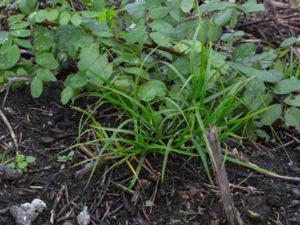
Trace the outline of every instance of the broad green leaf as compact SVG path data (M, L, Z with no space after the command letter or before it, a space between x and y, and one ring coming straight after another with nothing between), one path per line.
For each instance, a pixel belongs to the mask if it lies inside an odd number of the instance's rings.
M52 21L50 22L57 20L59 16L59 11L56 9L48 11L45 18L49 21Z
M30 163L34 163L36 161L36 157L32 156L26 156L26 162L32 164Z
M299 109L295 107L292 107L288 108L284 116L285 124L288 127L293 127L300 131L300 109Z
M149 76L147 72L143 69L139 67L127 67L124 72L131 74L133 74L141 77L145 79L149 79Z
M175 21L180 22L183 18L185 14L178 8L175 8L171 10L169 14L171 15L169 16L175 20Z
M162 97L166 95L167 89L166 85L161 81L157 80L151 80L146 83L139 86L138 91L138 98L144 101L151 101L155 99L157 97Z
M20 67L19 69L18 67L16 74L19 75L27 75L28 74L26 70L24 68Z
M273 65L274 65L274 61L278 56L278 54L274 51L276 50L269 50L271 51L266 51L259 54L256 54L253 56L248 57L244 58L241 59L243 63L247 65L251 65L251 66L255 64L256 65L260 65L262 69L264 69L268 68Z
M242 64L236 63L230 63L231 66L235 69L239 71L245 75L249 77L256 77L261 80L272 83L280 81L283 75L280 71L276 71L274 70L270 71L264 70L259 70Z
M229 25L230 28L235 28L235 27L239 21L241 13L241 12L236 9L233 9L231 17L228 25Z
M29 30L23 29L19 29L21 30L15 30L10 32L11 35L17 37L27 37L31 35L31 31Z
M92 33L93 34L100 37L113 37L113 35L110 29L106 23L102 23L96 20L97 19L87 18L82 18L82 22L81 25L82 26L87 30L91 31Z
M151 35L150 36L153 41L157 44L161 46L169 47L173 46L171 44L172 39L165 35L161 33L157 32L153 32L149 34Z
M8 42L9 36L9 32L5 31L0 31L0 45L4 44L7 40Z
M291 95L287 97L284 99L284 102L288 105L298 107L300 107L300 95L292 96Z
M65 11L63 11L60 16L59 21L60 25L64 25L68 24L71 19L71 14L69 12Z
M100 55L97 46L93 45L91 45L91 46L82 50L80 54L80 59L78 63L78 66L79 70L85 72L86 76L90 78L95 84L97 83L101 84L111 76L112 72L112 64L108 63L107 56L105 55Z
M257 129L256 132L257 136L263 139L263 140L268 142L269 140L270 142L270 137L267 132L261 129Z
M16 163L14 162L10 162L12 163L8 163L7 165L10 169L11 168L15 169L16 167Z
M25 155L21 154L17 154L15 160L16 162L20 162L25 161Z
M195 1L193 0L181 0L180 8L181 8L183 12L187 13L187 12L191 11L191 10L193 7Z
M17 3L18 7L22 13L27 15L33 12L35 9L38 1L36 0L18 0Z
M254 79L253 79L247 84L246 89L244 93L245 98L244 101L249 108L253 111L257 111L258 110L266 107L271 103L272 99L272 95L271 95L268 93L266 93L266 87L264 81L256 78Z
M250 13L264 11L264 9L265 9L263 4L257 4L257 1L255 0L248 0L246 3L242 4L242 9L247 12Z
M17 164L17 168L21 170L25 170L28 166L28 163L25 161L21 161L23 162L18 162Z
M82 50L79 57L80 59L78 63L78 66L79 70L84 71L91 67L92 64L94 64L99 54L99 51L97 46L96 45L92 45L87 48L82 49Z
M34 77L31 83L31 84L30 88L32 97L36 98L41 96L41 95L43 91L43 83L38 77Z
M220 26L216 26L213 21L207 20L205 24L204 22L204 26L206 23L207 28L204 29L205 30L207 29L207 35L206 33L208 40L209 40L213 42L216 42L221 37L222 33L222 28Z
M124 79L119 79L114 82L114 84L117 89L122 91L126 93L130 93L132 91L134 84L133 80L130 80L128 76L127 80L125 76L124 75Z
M145 5L147 9L151 9L155 8L159 9L157 8L162 7L161 4L163 2L165 2L165 0L161 1L162 0L152 0L150 1L145 1Z
M156 31L167 35L171 34L174 30L173 26L169 23L163 20L155 20L155 21L149 24L149 25L153 31Z
M155 8L151 9L148 15L151 19L155 19L154 20L163 18L168 15L169 11L169 8L165 7L158 7L160 8Z
M275 104L269 107L272 107L266 111L265 112L261 114L261 118L260 122L264 125L270 126L281 117L282 113L282 108L281 104Z
M256 51L256 45L253 43L245 43L238 46L239 47L234 48L233 53L233 58L236 59L243 58L255 55Z
M18 46L29 49L32 48L32 45L30 41L28 40L21 39L17 38L16 38L13 40Z
M0 71L1 69L5 70L15 66L19 59L21 54L20 51L19 47L16 45L3 45L0 49Z
M37 37L34 43L34 47L36 51L41 52L47 51L47 50L51 49L54 44L54 41L52 37L46 36L40 36L38 37Z
M231 9L227 9L219 13L214 16L214 23L218 26L223 26L229 23L230 20L232 15L233 10Z
M189 39L192 40L198 25L199 25L197 21L195 20L190 21L181 23L177 26L174 29L174 31L171 36L174 41L181 41L185 39Z
M292 45L297 42L297 38L293 37L292 37L285 39L280 45L280 47L284 47L282 48L288 47Z
M123 10L127 11L132 17L134 22L136 22L140 20L142 18L144 18L145 14L145 6L144 1L135 1L134 3L130 3L125 5L123 8Z
M242 31L236 31L232 33L226 33L222 35L221 39L222 41L226 41L226 42L239 40L241 37L245 35L246 34Z
M81 16L79 14L75 13L75 15L74 13L71 19L71 23L75 26L79 26L81 24L82 20Z
M138 42L142 40L144 40L147 35L146 32L146 28L144 24L140 24L138 25L134 28L135 29L131 31L127 34L126 39L126 41L130 44L132 44Z
M22 21L25 16L24 14L18 14L16 15L10 15L8 18L8 22L10 26L14 25L14 24L19 22Z
M39 68L36 73L38 74L36 75L40 80L45 82L52 81L56 81L56 77L55 76L50 70L46 69Z
M80 12L82 16L82 17L91 18L95 18L99 16L99 12L97 11L82 11Z
M36 23L41 23L45 21L48 15L48 11L46 10L40 10L35 14L34 19Z
M299 91L300 89L300 80L288 79L284 79L286 80L282 80L276 84L274 91L275 94L287 94L291 93L295 91Z
M94 41L92 35L88 34L78 27L76 27L72 25L66 25L64 26L59 26L57 29L55 38L56 40L55 50L59 52L65 52L70 58L74 59L78 57L78 53L80 48L84 48L91 45Z
M200 8L200 12L203 13L205 13L219 10L223 10L227 8L237 6L233 3L229 2L222 1L224 2L218 1L211 1L204 4L201 4Z
M87 77L86 77L82 74L80 73L78 73L74 75L71 79L71 86L74 88L79 88L84 87L87 83Z
M30 25L30 23L26 21L23 21L16 23L9 28L12 30L22 29L25 28Z
M66 104L73 98L74 92L71 86L67 86L62 92L61 96L61 100L62 104L66 105L64 104Z
M55 58L53 54L51 53L44 53L40 54L36 56L36 60L37 64L38 64L48 69L52 70L57 69L59 65L57 60Z
M94 0L91 8L93 11L100 11L104 9L105 7L105 0Z
M98 83L101 84L108 80L111 75L113 71L112 64L110 63L108 63L107 56L105 55L99 55L96 59L96 60L86 72L86 74L91 80L94 84Z

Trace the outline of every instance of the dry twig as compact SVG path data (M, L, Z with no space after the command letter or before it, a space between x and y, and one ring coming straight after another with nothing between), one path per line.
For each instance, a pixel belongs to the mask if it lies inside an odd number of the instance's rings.
M10 133L12 139L16 149L17 152L18 150L18 144L17 139L12 127L9 122L5 115L0 108L0 116L3 121L8 129Z
M243 223L240 217L238 210L235 208L233 200L230 192L230 188L229 183L226 172L223 159L222 158L222 151L219 142L217 132L215 129L210 129L207 135L207 136L209 143L211 152L210 156L213 167L217 181L219 189L220 195L227 220L228 224L233 225L242 225Z

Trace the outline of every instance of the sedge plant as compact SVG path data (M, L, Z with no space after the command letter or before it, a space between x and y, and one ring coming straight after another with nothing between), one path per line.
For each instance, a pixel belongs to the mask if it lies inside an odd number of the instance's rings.
M164 96L160 96L150 101L142 101L138 95L139 84L144 83L143 78L137 76L133 90L129 93L118 89L112 80L101 87L101 91L87 94L99 100L88 110L78 109L84 114L80 124L79 141L88 132L93 131L96 135L96 139L85 143L81 142L77 145L87 145L98 150L94 170L101 160L113 159L113 164L111 168L126 163L134 175L129 187L130 189L135 183L145 158L148 154L163 155L161 176L162 182L165 177L169 155L182 155L200 157L208 178L211 183L213 182L208 162L206 143L203 137L205 130L211 126L216 126L220 133L220 141L230 137L239 138L249 121L260 112L250 112L243 102L240 93L250 79L242 78L228 86L221 80L216 81L215 76L217 76L216 70L212 70L212 46L202 44L200 53L196 57L195 63L191 65L194 69L192 74L188 77L184 77L174 66L166 62L163 63L177 75L178 79L171 85L167 86L168 90ZM97 118L97 111L108 105L112 106L119 113L123 115L121 122L116 126L112 127L106 125ZM138 158L139 164L135 169L132 162Z

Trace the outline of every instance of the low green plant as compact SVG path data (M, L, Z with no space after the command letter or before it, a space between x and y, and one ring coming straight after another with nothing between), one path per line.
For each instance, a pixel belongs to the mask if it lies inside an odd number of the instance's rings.
M66 155L62 155L58 156L57 161L62 163L66 163L67 162L72 161L75 155L75 151L71 151Z
M33 97L40 97L47 82L62 81L64 86L61 96L62 103L66 104L73 100L83 91L88 91L90 96L100 98L90 111L76 108L84 113L79 130L79 138L91 131L96 134L96 139L79 145L92 145L98 150L97 162L104 158L114 159L115 165L126 163L135 176L129 186L133 186L147 154L163 155L162 181L164 179L169 155L174 153L200 157L202 161L208 177L212 183L207 158L205 131L215 125L220 133L221 142L231 138L244 138L256 133L262 137L267 135L263 130L264 126L270 126L279 118L284 118L286 126L290 126L300 129L299 121L298 97L294 92L300 89L299 76L299 64L289 54L296 38L286 39L278 49L266 48L259 54L254 43L237 43L245 33L234 28L241 18L264 9L262 4L258 4L253 0L240 4L217 0L198 5L198 1L184 0L123 1L116 7L111 7L111 1L97 0L76 1L53 0L43 4L36 0L18 0L11 4L7 1L2 1L7 7L15 9L20 13L5 18L7 29L0 31L0 85L15 77L26 77L26 81L31 80L30 89ZM109 104L121 116L116 119L115 126L108 126L97 119L96 112ZM73 159L74 151L57 159L63 163ZM232 158L225 157L233 162L258 170L259 168ZM140 162L135 169L131 161L139 157ZM286 66L280 62L283 58L290 60ZM287 97L282 101L277 101L278 96ZM223 28L227 32L222 34Z
M193 35L198 26L201 14L209 14L209 17L203 16L202 21L203 25L208 32L203 33L203 41L218 41L221 36L221 30L226 24L233 28L237 23L239 18L252 12L263 10L263 6L251 0L244 4L240 5L228 2L213 1L198 7L195 1L178 0L122 2L118 8L110 7L110 1L81 1L79 11L71 1L53 0L41 5L39 1L19 0L12 3L6 1L2 2L9 7L19 10L19 14L9 16L6 20L9 29L0 31L0 80L2 84L12 77L24 77L31 78L31 93L33 97L38 97L42 94L44 86L49 82L55 82L60 71L66 71L76 63L78 70L70 73L64 81L65 88L62 93L61 101L65 104L78 95L82 89L97 90L104 83L111 80L117 71L122 71L124 76L120 77L120 81L114 81L119 88L128 88L133 77L138 74L147 77L157 74L161 66L153 58L149 58L149 64L155 63L150 67L139 67L145 56L143 47L152 48L158 46L161 50L158 55L172 61L173 54L187 56L191 48ZM183 57L173 64L183 63L188 57Z
M244 93L245 99L245 103L253 110L269 107L267 111L256 117L255 121L255 125L258 129L256 131L257 136L267 140L271 139L270 135L263 130L264 127L271 127L276 121L281 120L284 127L292 127L299 131L300 131L299 114L300 98L297 92L300 88L299 74L300 72L300 63L299 59L294 59L293 46L295 42L295 38L289 38L284 40L278 49L271 49L257 55L256 46L253 44L241 44L233 50L232 57L232 62L229 62L229 65L241 74L250 77L254 77L247 87ZM273 132L272 138L276 138L276 132Z
M29 166L35 163L36 159L36 157L32 156L28 156L21 154L17 154L14 161L9 163L8 165L10 168L19 169L23 171L23 172L27 172Z
M149 81L145 83L143 77L137 77L130 93L119 90L112 82L102 87L100 91L88 95L100 98L90 111L79 109L85 116L81 122L80 137L91 131L96 133L97 139L83 144L90 145L99 149L96 166L100 160L108 155L116 160L114 166L126 163L135 175L137 176L141 168L141 163L134 169L130 162L138 157L142 159L148 154L163 155L162 180L164 179L169 155L178 154L200 157L208 177L212 183L212 177L208 165L206 144L203 138L204 131L211 126L216 126L220 133L220 138L223 142L226 138L243 138L237 134L242 135L251 119L260 113L259 111L252 111L248 109L241 94L251 80L247 78L241 78L230 85L225 85L222 79L218 79L220 68L213 66L214 52L210 47L202 44L199 55L190 54L198 58L190 66L195 70L187 78L169 63L164 62L177 76L173 83L168 85L158 80ZM115 109L116 113L120 112L124 115L119 125L115 127L107 126L95 117L95 113L106 105L112 105ZM129 187L135 184L135 176Z

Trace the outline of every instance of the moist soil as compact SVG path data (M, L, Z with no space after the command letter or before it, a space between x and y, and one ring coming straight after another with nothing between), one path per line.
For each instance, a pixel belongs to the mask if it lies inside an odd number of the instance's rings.
M146 161L147 169L142 168L138 184L131 190L125 190L133 176L127 166L121 166L112 170L108 170L112 162L108 162L97 167L96 171L87 187L89 173L83 176L76 176L83 166L72 166L77 162L84 160L87 156L78 150L72 162L62 163L57 162L57 155L72 145L76 144L80 114L68 106L61 106L60 101L60 88L52 87L46 89L42 97L34 100L27 89L19 89L9 93L5 106L2 110L16 135L19 146L18 150L14 147L10 132L1 119L0 126L0 154L6 153L6 160L12 160L17 151L21 154L34 156L38 159L34 165L29 166L28 170L20 179L6 180L0 177L0 225L11 225L15 223L9 212L9 207L31 201L37 197L47 202L47 208L32 225L50 224L51 214L55 224L62 224L68 220L76 225L76 217L85 205L89 207L89 212L92 218L91 224L104 225L113 224L136 224L140 225L153 224L165 225L170 224L212 225L225 224L222 206L217 189L209 184L207 180L199 158L193 158L173 156L168 160L167 172L165 182L161 182L159 177L162 165L162 158L158 156L149 156ZM300 193L299 184L270 177L227 163L226 170L228 175L235 204L245 224L254 225L276 224L281 225L295 225L300 224ZM244 153L242 157L267 169L293 177L300 177L300 161L299 136L291 131L277 131L283 143L279 144L275 142L266 144L250 143L244 146L236 143L236 149ZM4 97L3 92L0 96L1 104ZM81 102L82 107L86 107L87 103Z

